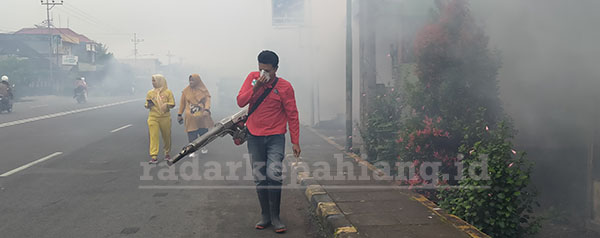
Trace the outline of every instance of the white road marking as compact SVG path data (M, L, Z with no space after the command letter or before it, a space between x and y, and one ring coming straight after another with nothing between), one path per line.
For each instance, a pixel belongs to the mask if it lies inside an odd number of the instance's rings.
M43 104L41 105L31 106L30 108L32 109L37 108L49 106L47 104Z
M128 124L128 125L115 129L110 132L113 133L127 128L132 126L132 124Z
M125 101L108 104L91 107L80 109L69 111L57 113L45 115L31 118L24 119L10 122L2 123L0 124L0 128L17 125L36 121L40 120L53 118L72 114L99 109L118 105L132 102L136 101L140 101L142 99L134 99L130 100Z
M0 176L1 177L6 177L23 170L36 164L39 163L43 162L56 156L63 154L63 152L56 152L52 154L37 160L29 163L18 168L12 170L1 175Z

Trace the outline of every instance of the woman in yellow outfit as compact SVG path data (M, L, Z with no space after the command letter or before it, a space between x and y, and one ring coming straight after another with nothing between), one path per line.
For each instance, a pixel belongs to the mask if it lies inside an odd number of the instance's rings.
M198 74L193 74L189 76L189 85L182 92L177 121L181 124L185 121L185 128L188 135L188 140L191 142L208 131L214 124L212 119L210 110L211 104L211 95ZM203 148L200 150L203 154L207 153L207 149ZM185 120L183 117L185 111ZM192 153L191 157L195 157Z
M153 164L158 163L157 157L159 150L159 133L163 136L165 160L170 160L171 140L171 122L170 109L176 106L172 92L168 89L166 80L164 76L159 74L156 74L152 76L152 84L154 88L147 93L145 107L150 110L147 122L148 122L150 142L149 151L151 158L150 163Z

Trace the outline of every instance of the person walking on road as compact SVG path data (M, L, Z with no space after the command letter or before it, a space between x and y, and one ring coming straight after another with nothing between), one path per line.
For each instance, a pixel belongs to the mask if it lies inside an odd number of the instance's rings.
M298 158L301 152L299 144L299 123L298 114L293 87L289 82L275 75L278 69L279 57L273 51L264 50L258 56L258 71L249 73L244 82L237 97L238 106L243 107L249 104L249 114L246 124L249 133L247 141L248 151L251 157L254 177L259 202L261 209L261 220L255 225L255 229L264 229L272 224L276 233L281 233L287 230L280 218L280 210L282 178L282 163L285 153L285 141L286 127L289 123L290 136L294 155Z
M210 93L198 74L193 74L189 76L189 85L182 92L177 118L178 123L182 125L185 121L185 129L187 133L189 142L193 141L197 138L206 133L212 127L214 123L211 117L211 98ZM208 153L207 148L201 148L201 153L204 154ZM196 153L192 153L189 157L195 157Z
M170 111L175 105L175 101L172 93L168 88L166 80L164 76L159 74L152 75L152 84L154 88L148 91L146 97L145 108L149 109L149 115L147 120L149 131L149 139L150 143L149 148L149 152L151 159L149 163L154 164L158 163L158 157L160 141L159 134L163 137L165 160L170 160L171 140L171 118Z

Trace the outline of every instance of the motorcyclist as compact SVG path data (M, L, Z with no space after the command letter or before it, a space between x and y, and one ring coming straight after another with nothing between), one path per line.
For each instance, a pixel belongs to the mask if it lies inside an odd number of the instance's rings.
M84 97L87 98L87 84L84 77L80 77L76 79L76 80L73 99L74 98L78 98L76 97L80 94L83 94Z
M10 100L13 100L14 96L12 90L12 86L10 84L6 75L2 75L0 83L1 83L6 86L6 88L7 94Z
M0 83L0 112L5 111L11 112L12 108L12 93L10 85L8 83L8 77L2 75L1 79L2 79Z

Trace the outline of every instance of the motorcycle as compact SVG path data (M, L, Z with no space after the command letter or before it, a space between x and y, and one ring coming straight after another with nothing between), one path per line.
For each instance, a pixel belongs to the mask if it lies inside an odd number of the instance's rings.
M78 103L85 103L87 100L87 93L84 87L79 87L75 90L75 93L74 97Z
M12 112L12 108L13 104L9 97L4 95L0 95L0 112L1 112L5 111L9 113Z

